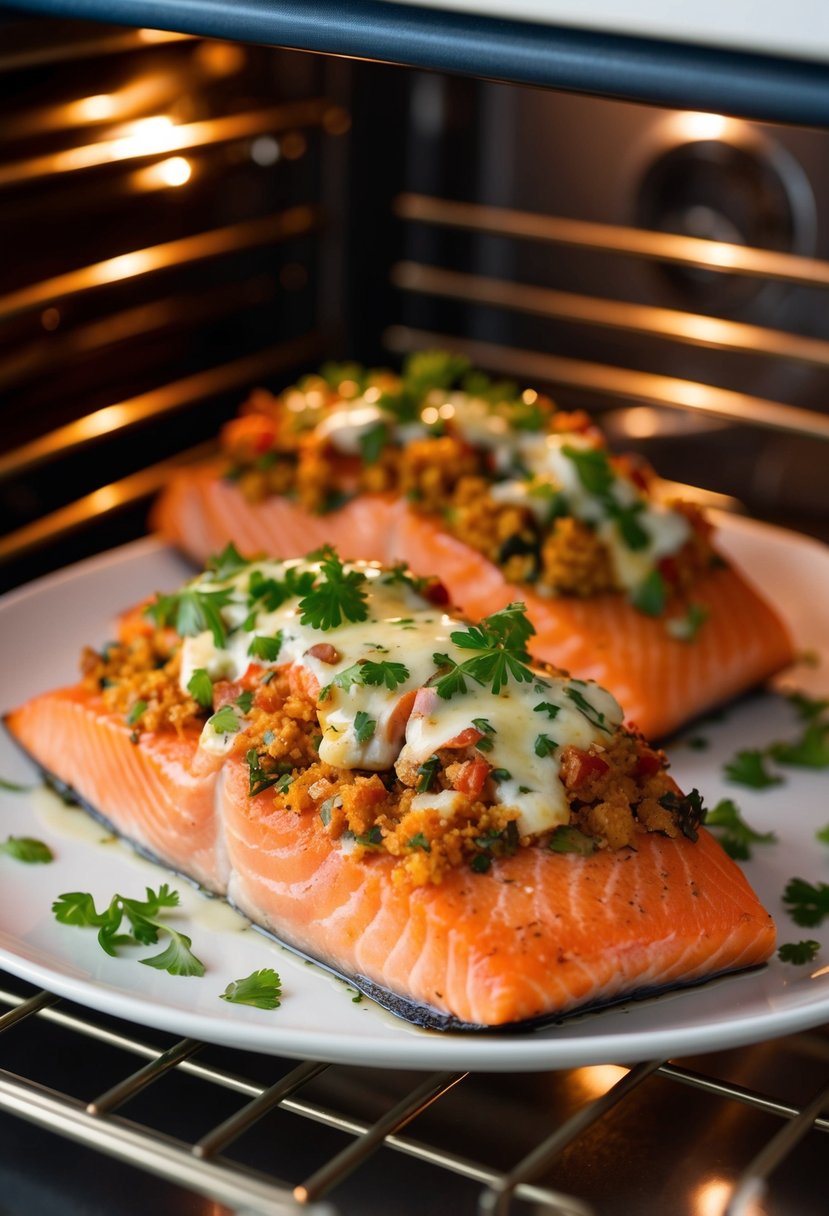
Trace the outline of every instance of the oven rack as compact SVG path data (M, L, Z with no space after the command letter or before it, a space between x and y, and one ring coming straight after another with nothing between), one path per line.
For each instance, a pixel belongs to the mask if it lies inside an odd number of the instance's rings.
M553 1111L535 1139L512 1163L498 1167L447 1148L438 1137L408 1133L409 1125L453 1091L473 1083L472 1073L401 1074L402 1084L380 1117L369 1118L350 1107L348 1069L315 1061L281 1061L287 1070L274 1084L246 1072L253 1064L263 1071L263 1058L238 1051L226 1052L218 1064L202 1057L206 1045L190 1039L149 1042L146 1028L91 1013L45 990L27 989L4 975L0 997L0 1052L25 1025L38 1036L34 1053L52 1054L48 1036L56 1026L68 1034L79 1060L89 1044L98 1053L110 1048L140 1061L138 1068L121 1066L121 1077L87 1098L107 1074L91 1076L88 1065L75 1070L73 1092L64 1092L0 1067L0 1110L175 1184L223 1206L220 1210L255 1216L280 1216L304 1210L315 1216L338 1216L337 1188L353 1173L361 1170L360 1185L378 1164L378 1150L388 1149L469 1183L466 1203L451 1210L498 1216L525 1210L556 1216L598 1216L602 1211L584 1199L549 1185L548 1176L556 1161L602 1120L633 1119L633 1095L661 1081L671 1083L674 1106L683 1105L677 1089L687 1086L723 1106L741 1107L770 1116L765 1134L731 1180L717 1212L723 1216L757 1216L772 1174L791 1160L804 1139L817 1132L829 1133L829 1038L820 1030L778 1041L807 1057L811 1084L823 1074L810 1096L799 1102L728 1079L726 1068L702 1070L680 1063L656 1060L609 1070L612 1080L593 1098L564 1113ZM151 1091L174 1071L245 1101L192 1141L171 1135L150 1120L135 1120L118 1113L124 1104ZM291 1119L288 1140L299 1144L311 1123L346 1134L345 1146L293 1181L231 1158L225 1151L277 1108ZM509 1109L508 1091L516 1078L500 1075L489 1079L494 1116ZM319 1077L335 1095L335 1105L308 1092ZM430 1211L425 1197L411 1211ZM692 1210L714 1212L710 1201ZM717 1064L727 1056L706 1057Z

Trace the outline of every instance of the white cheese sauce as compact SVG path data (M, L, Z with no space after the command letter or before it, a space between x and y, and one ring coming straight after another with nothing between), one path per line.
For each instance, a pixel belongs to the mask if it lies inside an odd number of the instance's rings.
M434 688L441 666L435 655L447 655L458 665L480 653L458 645L450 635L467 632L467 623L439 611L406 582L370 563L346 563L344 570L362 573L367 613L363 621L342 621L338 627L324 630L302 622L299 596L292 595L270 612L249 603L248 585L253 574L282 583L289 572L313 571L322 582L320 561L253 562L227 580L206 573L189 585L202 593L230 591L229 602L219 608L227 631L225 646L218 646L210 630L183 640L181 685L184 690L196 669L205 669L213 679L239 680L253 661L267 668L291 664L304 668L319 689L320 759L336 767L388 772L400 760L419 765L471 728L481 732L490 749L481 753L492 768L501 804L518 809L518 829L525 835L543 832L569 820L569 807L560 776L561 749L568 744L583 748L606 741L623 719L616 699L597 685L535 673L529 682L510 678L498 693L466 676L467 691L442 699ZM218 730L208 720L202 732L201 747L216 755L231 750L237 731ZM271 662L249 657L254 637L274 638L281 635L280 651ZM416 794L416 805L449 811L454 795L426 790ZM246 720L242 708L232 707L242 729Z

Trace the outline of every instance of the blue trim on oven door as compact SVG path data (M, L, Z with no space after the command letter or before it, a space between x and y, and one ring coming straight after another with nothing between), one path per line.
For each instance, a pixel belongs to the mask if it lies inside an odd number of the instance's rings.
M829 66L814 62L587 31L365 0L164 0L17 0L12 9L154 28L360 58L647 103L726 113L763 120L829 127Z

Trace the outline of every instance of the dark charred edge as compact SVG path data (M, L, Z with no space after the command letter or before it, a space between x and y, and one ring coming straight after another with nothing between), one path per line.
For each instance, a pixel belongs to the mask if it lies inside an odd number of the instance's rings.
M205 887L190 875L174 867L147 848L124 834L107 817L33 757L7 727L7 732L18 747L36 767L46 785L68 804L78 806L110 832L127 843L138 855L186 881L207 896L221 899L251 922L254 929L304 961L312 964L361 993L383 1009L404 1021L422 1029L447 1033L472 1033L496 1037L500 1034L530 1033L561 1025L578 1018L616 1007L702 986L727 975L734 976L764 969L766 964L734 970L724 970L696 980L643 988L580 1006L565 1012L558 1011L527 1019L494 1025L467 1022L424 1003L415 1001L382 986L365 976L346 973L295 946L269 928L251 920L247 912L228 899Z

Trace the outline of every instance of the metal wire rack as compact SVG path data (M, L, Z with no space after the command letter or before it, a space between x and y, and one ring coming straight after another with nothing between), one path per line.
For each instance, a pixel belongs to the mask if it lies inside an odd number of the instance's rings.
M740 1051L707 1057L702 1066L660 1061L521 1077L455 1073L416 1074L354 1069L311 1061L281 1061L169 1037L90 1012L5 976L0 994L0 1058L35 1075L0 1068L0 1110L214 1201L208 1211L275 1215L305 1210L322 1216L379 1211L471 1213L494 1216L526 1210L570 1216L665 1209L663 1171L650 1165L645 1189L631 1181L628 1130L649 1161L650 1119L660 1125L676 1211L745 1216L786 1212L788 1216L824 1211L825 1185L819 1181L820 1132L829 1132L829 1028ZM182 1132L182 1108L169 1085L199 1082L200 1096L188 1099L187 1137ZM704 1138L718 1144L716 1170L704 1152ZM59 1062L60 1088L39 1079ZM666 1120L666 1110L682 1125L682 1139ZM498 1132L493 1138L480 1134L483 1124ZM196 1130L195 1112L209 1125Z

